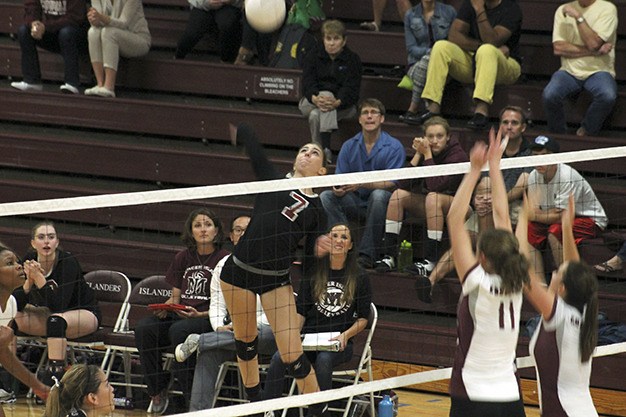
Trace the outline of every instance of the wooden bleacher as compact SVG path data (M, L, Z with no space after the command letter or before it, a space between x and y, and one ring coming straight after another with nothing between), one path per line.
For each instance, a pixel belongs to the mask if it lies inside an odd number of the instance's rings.
M186 0L144 0L144 4L153 36L154 50L141 59L124 60L120 68L118 98L110 100L80 96L61 96L57 91L62 75L61 57L46 52L40 54L47 91L33 94L11 90L5 77L21 77L19 46L11 37L21 22L22 5L20 0L0 0L0 138L5 146L0 154L0 191L7 202L146 190L253 180L247 158L228 146L228 123L244 120L258 127L261 141L272 148L272 160L287 172L295 148L308 134L308 127L296 108L301 74L297 71L222 65L211 54L215 44L204 39L191 57L183 61L172 60L174 44L186 24ZM250 212L250 199L222 199L96 210L54 213L0 220L0 238L23 253L26 248L34 218L49 217L61 222L63 246L78 255L85 271L115 265L134 278L165 272L174 253L181 248L178 235L187 212L199 205L208 205L227 221L233 213ZM435 288L433 305L418 302L411 277L404 274L371 275L375 301L383 313L373 344L375 355L380 360L436 366L450 366L456 340L454 317L460 288L457 279L447 278ZM510 103L529 109L534 123L527 136L543 133L545 118L541 104L541 90L558 64L551 47L552 17L560 1L519 0L525 13L522 40L526 81L497 89L492 117L502 105ZM360 54L367 68L388 68L405 64L404 42L394 2L388 2L382 34L354 30L358 22L371 19L371 1L324 0L326 14L348 22L349 46ZM613 224L626 229L626 164L590 161L574 166L588 174ZM564 151L626 145L621 133L626 126L626 24L618 27L622 43L617 45L617 68L620 96L605 137L581 138L570 135L555 135ZM369 75L363 77L362 96L380 97L390 111L384 126L408 148L418 129L397 122L395 115L406 110L411 93L396 88L398 77ZM626 354L594 361L593 386L625 391ZM626 276L619 274L602 279L601 306L613 320L626 320L626 290L622 287ZM463 125L471 104L471 88L457 84L447 87L443 107L455 126ZM332 139L335 150L358 129L354 121L345 121ZM604 260L610 255L600 240L581 250L589 259ZM467 149L483 135L456 126L453 131ZM572 104L568 116L571 123L581 119L586 105L584 97ZM91 85L90 65L85 61L81 71L84 84ZM622 22L626 21L626 0L616 2ZM278 93L264 87L275 82L283 84ZM528 341L522 338L519 349L523 355ZM524 319L532 315L532 308L524 306ZM600 412L626 415L607 408ZM392 349L386 341L395 341Z

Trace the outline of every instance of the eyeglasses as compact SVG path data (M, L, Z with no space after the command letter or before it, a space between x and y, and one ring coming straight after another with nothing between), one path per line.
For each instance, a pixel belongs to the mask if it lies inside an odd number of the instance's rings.
M359 114L362 116L375 116L383 114L378 110L364 110Z
M232 230L233 233L238 234L243 234L246 230L246 228L238 227L234 227Z

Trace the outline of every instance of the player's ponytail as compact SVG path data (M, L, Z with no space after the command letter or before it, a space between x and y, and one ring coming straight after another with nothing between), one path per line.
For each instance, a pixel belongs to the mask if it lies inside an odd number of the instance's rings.
M520 292L525 284L528 284L529 280L528 270L529 266L527 259L519 251L519 245L514 235L507 231L499 229L491 229L482 233L479 239L478 245L478 249L485 257L489 265L488 266L489 271L499 275L502 280L502 290L504 294L508 294Z
M596 275L591 267L584 262L570 262L564 272L562 281L565 288L565 294L564 301L570 305L578 309L583 315L580 330L579 349L580 347L581 362L587 362L590 358L597 344L598 334L598 287Z

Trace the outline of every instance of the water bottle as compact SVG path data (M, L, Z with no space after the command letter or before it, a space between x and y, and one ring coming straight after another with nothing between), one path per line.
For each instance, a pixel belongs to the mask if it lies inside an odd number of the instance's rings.
M114 404L115 408L121 409L125 409L129 410L134 409L133 402L131 398L123 397L117 397L115 398L114 399Z
M391 400L389 395L385 394L382 400L379 402L378 407L378 417L393 417L393 403Z
M398 258L397 263L398 271L402 272L413 263L413 252L412 243L404 239L400 245Z

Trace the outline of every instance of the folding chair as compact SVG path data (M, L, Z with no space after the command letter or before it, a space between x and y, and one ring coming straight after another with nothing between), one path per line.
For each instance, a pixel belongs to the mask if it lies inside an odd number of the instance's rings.
M147 388L143 382L133 382L133 378L143 380L143 374L132 374L132 358L138 358L138 353L135 342L134 328L140 320L153 314L148 308L149 304L165 302L171 295L171 287L165 280L165 275L154 275L145 278L135 285L130 294L125 322L118 330L105 336L105 343L111 347L111 354L108 362L102 366L107 376L123 376L123 382L116 381L113 377L110 381L111 385L124 386L126 390L126 398L132 398L132 388ZM164 369L168 369L173 359L173 354L164 355ZM121 370L114 369L114 362L117 357L121 358Z
M371 343L377 323L378 317L377 307L371 302L367 325L364 331L361 332L353 338L353 356L352 360L338 366L333 372L333 382L349 385L357 385L360 381L362 375L366 373L369 381L373 380ZM330 411L343 412L343 417L347 417L350 411L351 405L356 401L353 396L349 396L345 408L328 407ZM370 415L375 417L376 413L374 399L374 392L368 393L369 399ZM293 395L297 387L295 378L291 385L288 395ZM286 417L288 409L284 409L281 417Z
M76 363L76 351L90 353L103 354L102 367L106 364L111 353L111 349L104 341L106 334L119 329L124 323L127 311L127 305L131 289L130 281L126 275L117 271L97 270L85 274L84 279L93 291L101 312L99 327L95 332L77 339L67 339L71 363ZM47 364L47 345L46 338L33 336L20 336L18 340L24 345L39 346L43 348L41 359L37 365L36 374ZM29 395L33 394L29 390Z

